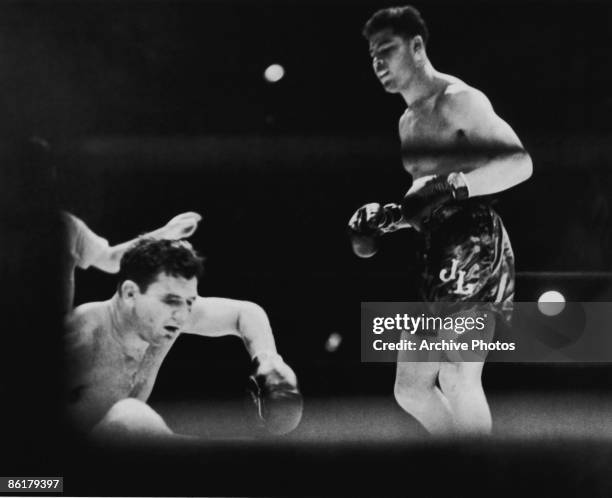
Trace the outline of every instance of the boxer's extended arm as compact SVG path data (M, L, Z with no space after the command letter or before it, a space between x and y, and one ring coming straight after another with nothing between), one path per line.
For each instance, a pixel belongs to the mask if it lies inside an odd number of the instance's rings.
M215 337L227 335L236 335L242 339L248 352L252 358L268 355L276 355L277 351L272 331L267 314L260 306L252 302L221 298L208 298L198 297L193 305L191 314L185 329L186 333Z
M171 219L167 224L162 227L142 235L144 237L159 239L171 239L169 240L181 239L190 237L195 231L202 217L200 214L193 212L187 212L178 215ZM105 251L102 251L97 259L91 263L92 265L108 273L117 273L119 269L121 257L139 238L136 238L113 246L107 247Z
M256 420L269 434L282 435L291 431L300 423L303 407L303 402L299 389L296 375L277 353L274 339L267 315L261 307L250 302L219 298L206 298L198 297L192 308L190 317L184 332L207 336L237 335L241 337L252 359L253 369L249 387L254 405Z

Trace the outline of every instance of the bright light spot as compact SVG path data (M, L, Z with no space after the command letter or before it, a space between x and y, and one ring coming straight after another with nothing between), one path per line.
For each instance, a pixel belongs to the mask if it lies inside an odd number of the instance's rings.
M264 79L271 83L275 83L279 81L284 77L285 71L281 65L277 64L272 64L265 69L264 74Z
M538 301L538 308L540 312L547 316L553 316L557 315L563 311L565 307L565 298L561 293L557 291L552 290L544 292L539 298Z
M332 333L331 333L326 342L325 347L326 351L331 352L335 352L338 348L340 345L342 341L342 337L339 333L335 332L334 332Z

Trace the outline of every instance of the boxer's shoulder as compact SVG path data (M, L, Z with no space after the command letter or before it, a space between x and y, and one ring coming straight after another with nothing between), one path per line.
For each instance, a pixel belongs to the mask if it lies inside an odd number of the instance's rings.
M91 302L76 307L66 318L65 322L67 331L72 334L76 334L84 340L88 338L92 339L96 331L102 329L108 321L109 311L108 302Z
M437 108L447 119L454 120L470 119L482 113L489 112L492 108L490 101L483 92L467 84L460 80L450 81L448 85L440 95L437 102Z

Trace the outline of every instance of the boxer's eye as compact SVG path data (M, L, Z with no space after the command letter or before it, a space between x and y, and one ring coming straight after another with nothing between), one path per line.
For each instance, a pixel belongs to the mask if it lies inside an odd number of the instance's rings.
M383 59L389 57L395 48L395 46L393 45L389 45L378 48L371 52L371 56L374 60L374 58Z

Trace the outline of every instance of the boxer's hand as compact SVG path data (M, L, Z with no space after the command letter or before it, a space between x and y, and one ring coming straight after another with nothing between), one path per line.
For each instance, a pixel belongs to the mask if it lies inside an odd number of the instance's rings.
M357 210L349 221L349 228L355 232L364 235L381 235L395 231L408 226L403 220L401 206L394 203L390 203L383 206L377 203L370 203Z
M356 211L349 221L348 225L353 251L357 256L364 258L372 257L378 251L378 242L377 238L382 235L404 228L411 227L403 218L401 206L397 204L386 204L384 207L377 203L371 203L363 206Z
M363 206L356 211L350 219L348 223L348 234L350 238L353 251L356 255L362 258L368 258L374 256L378 249L378 235L376 227L378 223L378 217L382 215L382 207L377 203L371 203Z
M176 240L190 237L194 233L197 228L198 224L201 220L202 216L195 212L187 212L178 215L171 219L166 225L152 233L153 236L160 239Z
M249 379L249 391L256 410L257 423L271 434L278 435L286 434L296 428L301 419L303 408L303 400L297 384L297 377L291 368L276 354L261 354L253 359L254 373Z
M378 233L380 225L384 222L385 218L384 213L384 208L378 203L370 203L363 206L356 211L351 218L348 223L349 228L355 232L364 235L375 235Z

